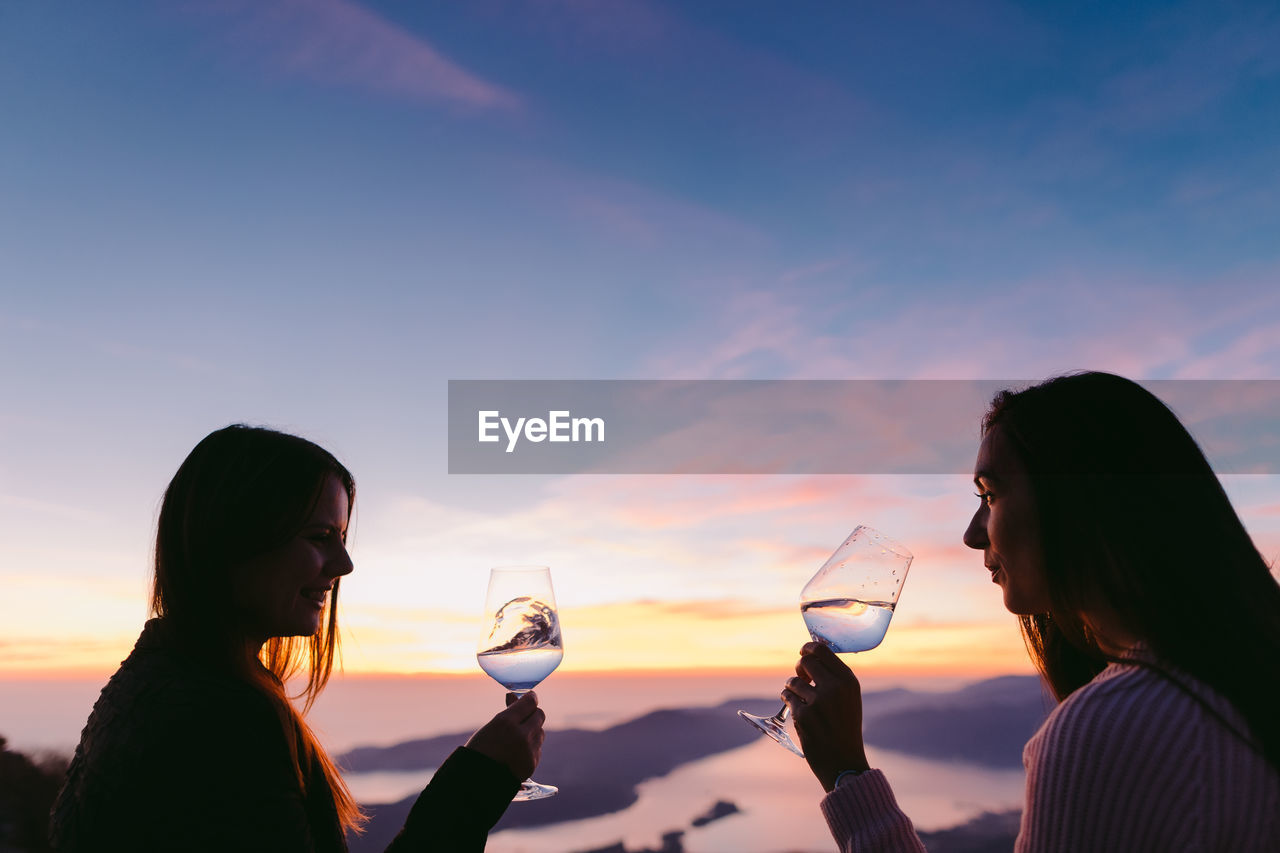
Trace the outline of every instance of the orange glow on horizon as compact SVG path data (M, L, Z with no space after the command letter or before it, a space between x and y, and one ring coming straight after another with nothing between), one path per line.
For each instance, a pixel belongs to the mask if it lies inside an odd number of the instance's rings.
M748 675L791 671L808 634L797 612L734 598L709 601L635 601L562 608L566 652L559 674L688 674ZM893 623L881 647L845 658L856 672L882 677L978 677L1033 671L1015 622L1009 618L936 623L907 617ZM401 613L350 611L341 649L341 671L351 675L465 675L475 673L475 618L435 610L418 612L408 608ZM135 636L50 642L34 637L12 644L0 669L0 678L63 679L106 677L131 650Z

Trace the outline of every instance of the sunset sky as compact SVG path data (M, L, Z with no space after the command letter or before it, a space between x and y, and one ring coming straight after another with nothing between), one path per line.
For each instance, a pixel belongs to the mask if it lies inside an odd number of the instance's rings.
M448 379L1035 379L1074 369L1107 369L1138 379L1280 379L1280 14L1271 3L1200 4L778 3L557 0L458 3L216 0L108 3L8 3L0 11L0 649L0 675L109 673L128 652L146 616L151 540L160 494L187 451L211 429L242 421L299 432L337 453L360 486L351 548L357 569L342 587L346 671L473 671L488 567L515 562L551 565L563 617L566 670L788 668L806 635L796 607L800 587L857 523L872 524L910 547L916 558L886 643L857 662L867 672L988 674L1030 671L1017 631L978 555L959 542L976 502L968 476L468 476L447 474ZM1267 559L1280 558L1280 476L1229 476L1225 485ZM978 410L963 414L976 450Z

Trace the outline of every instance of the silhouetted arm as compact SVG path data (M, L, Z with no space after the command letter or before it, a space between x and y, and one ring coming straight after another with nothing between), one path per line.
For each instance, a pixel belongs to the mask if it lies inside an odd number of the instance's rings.
M489 831L501 817L521 784L504 765L466 747L460 747L442 764L413 806L400 833L388 848L388 853L478 853L484 849Z

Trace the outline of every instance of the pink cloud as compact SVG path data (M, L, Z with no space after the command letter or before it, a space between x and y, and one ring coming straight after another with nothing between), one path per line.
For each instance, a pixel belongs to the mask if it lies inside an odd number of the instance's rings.
M1234 378L1273 378L1280 374L1280 321L1268 325L1252 329L1229 341L1216 351L1204 355L1192 361L1179 371L1180 378L1213 378L1227 376Z
M597 234L624 245L650 250L658 248L671 252L682 243L695 243L703 249L709 244L724 246L726 251L745 245L768 245L772 241L767 233L729 214L686 198L661 191L618 177L581 171L571 165L530 157L513 160L514 179L525 186L543 209L561 208Z
M287 73L321 83L355 87L391 95L429 102L449 102L477 109L513 109L520 104L515 94L470 72L447 58L428 42L351 0L279 0L269 3L217 0L202 7L235 20L229 36L239 45L261 53L261 58Z
M623 606L635 607L639 609L650 609L663 614L680 617L689 617L708 620L747 619L754 617L772 617L777 615L779 608L739 599L712 599L661 601L643 599L632 602L626 602Z
M615 238L631 244L651 247L659 245L661 240L657 221L638 207L621 202L603 195L578 195L570 200L569 209L580 218L590 221Z
M855 312L856 305L884 292L871 273L857 272L841 296L764 280L741 284L736 292L719 297L716 313L686 342L667 340L642 373L665 378L762 378L760 365L767 365L769 378L844 379L869 378L1038 378L1078 369L1104 369L1137 378L1171 374L1179 378L1265 378L1280 375L1280 297L1274 294L1280 270L1268 266L1216 276L1212 280L1167 282L1124 270L1069 270L1004 282L976 293L973 288L940 289L927 299L906 292L897 311L878 309L872 321ZM832 323L830 317L848 315L848 329Z
M101 511L34 499L25 496L4 494L0 493L0 506L8 509L42 514L81 523L96 523L104 520L108 517Z
M646 49L671 37L682 26L678 20L664 10L639 0L543 0L535 4L518 4L514 10L511 4L500 2L484 4L490 16L510 19L512 15L525 13L523 24L532 36L555 46L559 51L579 54L606 55L612 58Z
M782 477L769 475L702 475L690 477L639 477L571 478L561 481L556 491L572 502L598 507L598 511L624 524L650 529L693 528L715 522L748 517L763 518L797 512L811 518L822 515L847 513L849 507L874 506L883 513L916 505L916 500L885 488L877 479L847 476ZM795 548L781 541L768 548L786 561L812 562L812 558L825 559L832 549ZM766 539L747 539L755 549L762 547Z

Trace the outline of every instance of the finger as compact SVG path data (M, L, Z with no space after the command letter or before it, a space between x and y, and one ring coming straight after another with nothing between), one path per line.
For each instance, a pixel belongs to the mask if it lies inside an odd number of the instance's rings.
M784 688L781 695L782 700L791 711L793 719L805 709L808 708L807 702L788 688Z
M537 693L531 690L521 695L510 692L506 694L506 705L509 707L520 702L532 703L535 707L538 703Z
M528 717L519 723L520 728L527 732L542 728L545 722L546 715L542 709L538 708L533 711Z
M800 653L802 657L813 657L817 659L822 660L832 665L844 664L830 645L826 642L812 641L803 646Z
M816 699L818 694L816 688L805 679L800 677L793 677L787 681L784 688L784 692L790 692L806 703L810 703Z
M536 694L531 691L521 696L513 701L508 698L509 704L499 715L505 718L520 723L538 708ZM509 697L515 694L508 694Z
M851 670L831 649L821 644L807 644L802 651L802 655L796 666L797 674L810 680L818 687L843 680L852 679L856 681Z
M820 660L816 660L813 656L803 656L797 661L796 668L797 676L816 685L828 683L832 680L832 673Z

